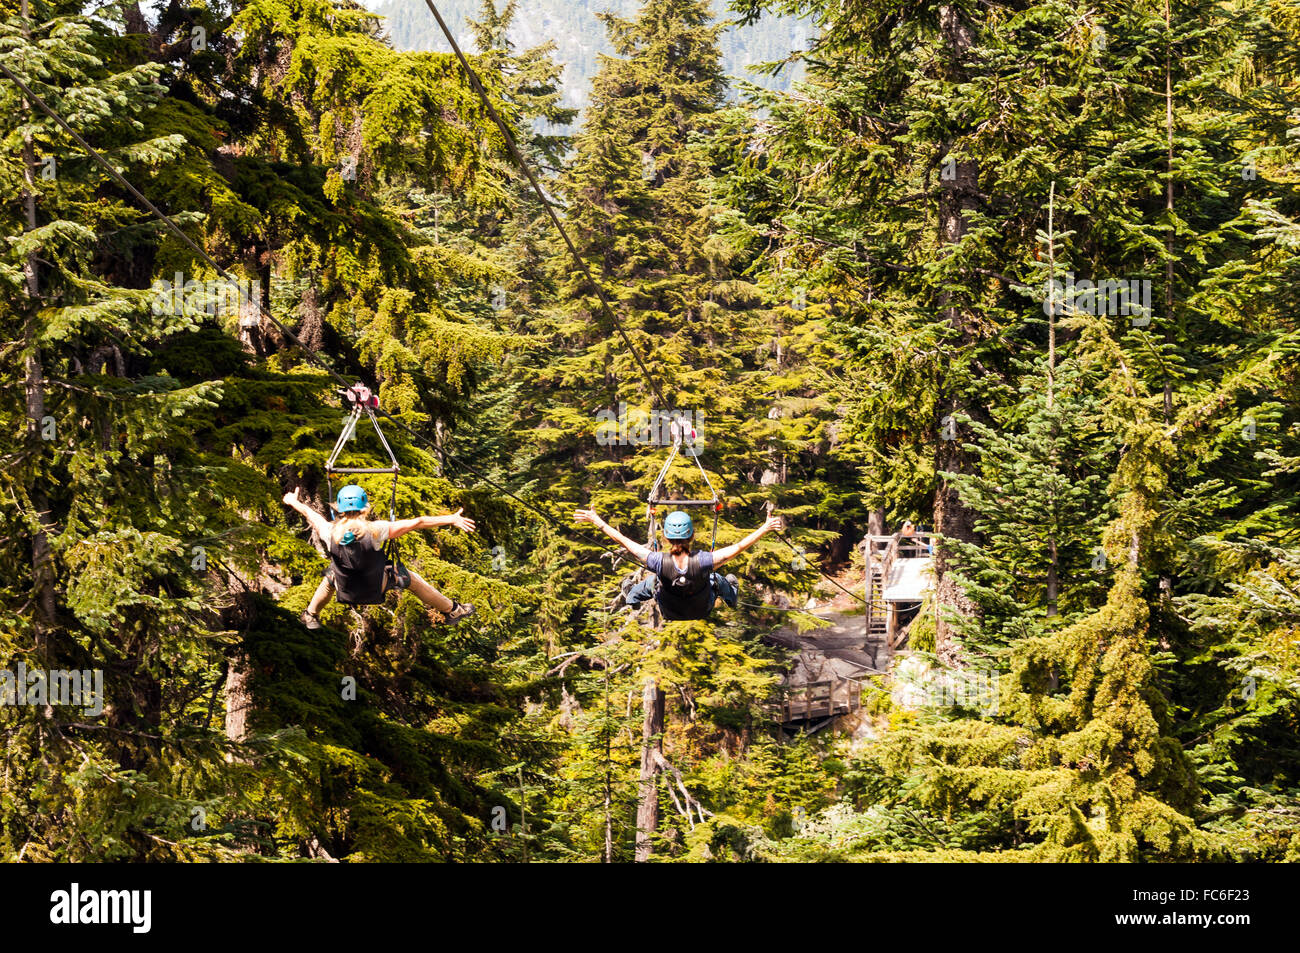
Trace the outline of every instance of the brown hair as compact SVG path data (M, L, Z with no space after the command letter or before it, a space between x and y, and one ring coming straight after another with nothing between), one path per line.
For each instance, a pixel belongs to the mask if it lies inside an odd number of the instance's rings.
M675 555L689 553L693 542L693 536L684 540L670 540L670 554Z

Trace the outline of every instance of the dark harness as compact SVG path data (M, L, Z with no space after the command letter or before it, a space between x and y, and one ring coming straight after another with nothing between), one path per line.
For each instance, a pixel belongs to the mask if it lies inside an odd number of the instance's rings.
M712 611L715 595L712 583L712 573L701 566L699 554L691 554L686 569L678 569L670 553L664 553L657 577L659 581L656 597L666 619L674 621L705 619Z
M683 419L673 419L669 426L672 443L671 451L656 478L647 499L649 520L647 545L658 552L656 505L669 505L675 508L708 507L713 515L710 551L715 549L718 525L722 504L699 458L696 432ZM683 570L678 569L670 553L663 553L655 597L661 608L664 618L671 621L700 620L708 618L712 610L715 596L711 573L699 565L699 554L691 554L687 568ZM710 499L676 499L660 497L664 481L680 451L692 458L710 494ZM683 452L682 443L687 436L691 442L689 448Z
M400 466L377 421L378 400L364 384L359 383L340 393L351 410L343 429L326 463L327 491L333 499L333 474L391 474L392 478L389 508L390 521L396 521L396 498ZM359 545L339 543L329 548L331 563L330 573L338 602L347 605L371 605L383 603L386 592L394 588L404 589L409 586L409 575L401 563L397 541L390 537L382 551ZM353 439L357 425L363 416L369 419L389 460L387 467L344 467L338 465L338 460L346 444Z
M407 588L409 577L401 564L390 561L389 549L372 549L355 542L334 544L330 550L332 568L331 577L335 588L337 601L346 605L371 605L383 603L386 592L393 588Z

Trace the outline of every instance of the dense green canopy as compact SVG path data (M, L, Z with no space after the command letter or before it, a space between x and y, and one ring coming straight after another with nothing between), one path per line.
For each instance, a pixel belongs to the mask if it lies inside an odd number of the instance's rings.
M253 0L86 7L57 0L0 0L0 61L205 250L197 256L11 82L0 77L0 433L0 681L8 671L101 673L103 712L49 700L1 705L0 858L7 860L1145 860L1300 860L1300 376L1300 16L1290 0L922 3L855 0L646 0L632 16L603 15L607 39L582 116L567 108L554 44L520 50L509 41L520 4L482 0L468 51L491 110L451 54L395 50L379 17L350 0ZM792 663L788 634L825 624L801 609L811 599L861 620L862 536L907 518L938 533L935 585L901 660L933 680L992 677L993 704L914 705L898 693L899 668L872 675L854 715L815 735L781 730L769 704ZM293 489L324 513L330 498L322 467L344 421L337 377L374 386L401 469L399 516L466 510L478 532L414 532L401 541L406 563L478 613L452 629L408 592L360 610L331 604L318 631L298 620L327 565L317 539L280 497ZM737 558L741 607L661 627L609 607L629 568L571 514L589 505L635 540L646 538L646 494L664 461L665 414L688 415L700 433L699 461L723 496L718 545L740 541L775 505L790 525ZM722 69L720 14L744 23L770 14L802 17L815 36L789 91L732 87ZM666 474L665 490L698 499L705 484L687 455ZM501 115L547 193L535 195L489 112ZM387 459L364 427L344 450L355 467ZM553 203L585 270L553 227L543 201ZM386 500L386 476L359 477L374 500Z

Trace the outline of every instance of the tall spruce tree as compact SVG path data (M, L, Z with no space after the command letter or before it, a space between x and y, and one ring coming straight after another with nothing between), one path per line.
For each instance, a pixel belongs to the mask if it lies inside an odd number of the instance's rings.
M617 523L643 519L645 495L667 452L665 419L636 418L650 411L698 413L703 466L729 502L718 543L740 537L739 527L760 522L764 486L779 482L766 446L780 426L775 409L780 388L791 387L783 372L779 341L761 290L743 276L756 251L729 240L716 223L727 215L718 181L735 157L715 142L723 117L725 85L718 64L717 33L707 6L694 0L650 0L633 20L605 17L617 56L604 59L572 160L558 183L575 241L669 405L665 405L561 248L556 259L560 307L529 326L555 353L531 372L532 471L560 498L591 503ZM614 742L603 702L608 677L616 698L641 698L635 825L626 813L609 822L601 790L587 800L601 809L575 821L589 831L635 832L635 848L625 835L591 845L602 854L646 860L702 816L678 785L691 786L691 736L748 737L754 708L771 690L765 655L751 635L741 642L706 624L672 625L659 632L621 620L609 631L586 626L566 648L589 655L597 638L621 659L613 668L573 666L578 737L595 738L567 769L574 779L603 785L609 769L618 773L617 794L629 797L628 753L600 747ZM760 566L758 578L805 585L809 575L773 546L763 546L749 567ZM683 456L668 475L664 491L698 499L707 493L691 459ZM581 578L591 598L609 602L610 578L585 571ZM699 510L701 543L707 544L709 515ZM623 418L601 422L601 410Z

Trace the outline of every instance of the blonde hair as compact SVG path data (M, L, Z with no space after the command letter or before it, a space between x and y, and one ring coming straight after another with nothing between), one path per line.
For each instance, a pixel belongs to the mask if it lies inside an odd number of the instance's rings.
M332 524L330 535L333 544L340 544L343 536L350 531L358 538L367 533L373 533L371 516L372 508L368 506L357 514L340 515Z

